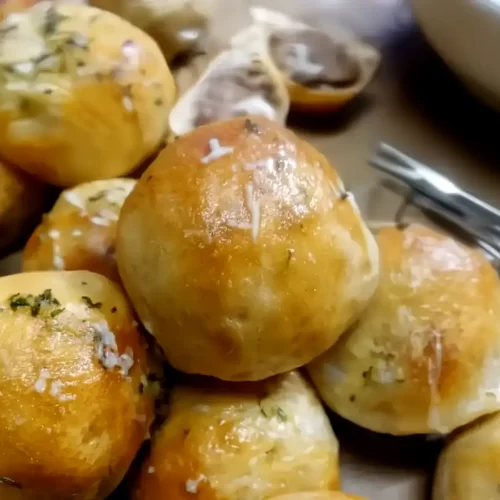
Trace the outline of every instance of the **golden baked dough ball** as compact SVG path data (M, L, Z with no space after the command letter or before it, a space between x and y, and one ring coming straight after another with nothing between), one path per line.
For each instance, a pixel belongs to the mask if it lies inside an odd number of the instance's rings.
M83 271L69 272L41 272L18 274L0 278L0 450L0 499L5 500L54 500L59 499L98 500L106 498L120 482L148 433L154 412L154 400L147 389L149 370L146 347L125 297L117 285L97 274Z
M316 491L314 492L310 492L290 494L281 495L273 498L270 500L366 500L361 497L347 494L341 492L325 491Z
M62 186L69 186L88 181L124 175L136 167L157 148L167 132L168 114L175 97L174 80L159 48L149 36L116 15L87 6L48 2L40 2L22 13L9 16L0 26L3 33L0 44L0 150L3 157L48 182Z
M22 171L0 161L0 252L10 249L20 238L31 230L42 212L49 190L36 179Z
M169 63L178 55L194 50L200 50L200 42L204 40L213 5L218 0L89 0L90 5L112 12L129 21L146 32L158 43Z
M498 275L482 254L460 244L450 237L418 225L412 225L405 229L390 227L381 230L378 235L381 264L380 286L373 300L358 323L330 350L310 365L309 370L315 384L326 403L343 417L371 430L396 435L436 433L447 433L483 415L500 409L500 391L498 387L500 346L500 291Z
M115 258L116 224L124 201L134 187L137 181L133 179L119 178L89 182L63 191L56 203L32 235L23 252L23 271L48 270L87 270L99 273L115 281L120 281Z
M181 386L173 389L169 417L153 440L151 452L143 464L133 495L133 500L188 500L192 498L216 500L260 500L282 493L306 491L312 488L335 489L339 486L338 444L327 417L315 393L306 381L296 371L261 382L230 384L214 380L195 380L191 386Z
M250 119L240 118L201 127L179 139L164 150L144 174L123 206L117 230L117 257L121 278L144 324L156 337L174 367L186 372L210 375L227 380L258 380L301 366L328 349L357 317L374 292L378 279L378 251L374 238L365 226L352 196L346 192L337 173L317 150L274 122L258 117Z
M434 480L433 495L433 500L462 500L497 499L499 493L498 486L500 482L500 413L491 417L481 420L455 437L446 447L439 458Z

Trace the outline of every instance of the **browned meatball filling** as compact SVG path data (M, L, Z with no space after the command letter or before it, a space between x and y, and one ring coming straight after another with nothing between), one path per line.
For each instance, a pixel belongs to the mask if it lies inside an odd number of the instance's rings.
M280 97L276 87L269 76L258 61L254 61L251 67L245 68L232 68L214 72L205 82L197 99L196 106L198 113L194 121L195 127L210 123L244 115L262 115L274 120L275 108L280 105Z
M341 88L351 86L360 78L360 67L358 61L349 54L346 42L338 43L325 34L314 30L290 31L281 30L274 33L270 39L270 45L271 55L278 67L284 72L295 82L310 87L318 87L325 86Z

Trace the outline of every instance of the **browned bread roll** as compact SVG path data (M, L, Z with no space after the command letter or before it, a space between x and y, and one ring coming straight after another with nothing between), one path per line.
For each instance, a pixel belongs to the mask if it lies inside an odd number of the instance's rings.
M175 97L174 80L159 48L149 36L116 15L83 5L76 5L53 2L40 2L28 10L8 17L0 26L3 35L0 41L0 101L0 152L5 159L50 183L62 186L69 186L88 181L124 175L134 169L159 146L167 131L168 114Z
M47 188L37 180L20 170L0 161L0 253L8 250L19 241L22 236L28 235L42 212L48 193Z
M441 454L435 474L432 499L437 500L465 500L494 499L498 496L500 480L500 413L491 417L483 419L454 437Z
M103 500L113 491L125 474L142 443L148 435L154 412L154 398L147 389L150 369L146 348L126 299L119 287L100 275L88 272L36 272L0 277L0 450L0 499L5 500L55 500L60 499Z
M102 274L114 281L120 281L115 258L116 225L122 205L137 182L133 179L119 178L89 182L63 191L56 203L32 235L23 252L23 271L48 270L88 270Z
M259 380L302 365L328 349L357 317L373 294L378 281L378 251L373 237L363 222L352 195L346 192L337 173L317 150L274 122L261 118L242 118L201 127L168 146L144 174L123 206L117 230L117 256L121 278L145 326L155 335L172 365L182 371L214 376L228 380Z
M500 344L500 290L498 275L484 256L449 237L418 225L412 225L405 229L383 228L378 235L381 260L381 283L373 300L358 323L330 350L310 365L309 371L316 386L326 403L342 416L362 426L379 432L400 435L408 434L447 433L483 415L500 409L500 395L498 387Z
M188 500L192 498L226 500L242 499L249 500L261 500L277 494L308 490L312 488L335 489L339 485L338 444L326 415L312 388L296 371L260 382L233 384L212 380L202 380L173 389L169 418L154 439L150 455L143 464L138 482L133 494L133 500Z

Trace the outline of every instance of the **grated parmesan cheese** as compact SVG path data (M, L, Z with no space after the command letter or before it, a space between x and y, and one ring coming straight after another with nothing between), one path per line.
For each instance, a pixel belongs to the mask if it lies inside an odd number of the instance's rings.
M105 369L111 370L119 366L121 375L127 376L134 363L133 354L131 349L127 348L124 354L119 355L115 335L109 328L107 322L103 320L98 322L93 325L97 342L96 352L98 360Z
M310 59L310 51L309 47L304 44L300 43L296 43L291 45L294 51L294 55L289 56L286 61L292 68L305 74L314 76L319 74L324 68L322 65L313 63Z
M55 269L59 270L63 270L65 266L64 263L64 259L61 252L61 247L56 242L60 237L60 231L52 229L48 231L48 237L52 240L53 254L53 265Z
M51 239L55 240L59 239L60 235L60 233L58 230L52 229L48 231L48 235Z
M130 65L134 67L138 67L140 63L140 49L138 45L132 41L126 41L121 48L122 53L125 57Z
M27 62L22 62L14 65L14 70L18 73L24 74L27 75L32 73L35 67L34 63L30 61L25 61Z
M248 208L250 212L251 218L251 224L252 238L255 243L258 239L260 227L260 204L259 200L255 199L254 192L254 188L252 184L248 183L245 187L246 188L247 202Z
M109 226L110 224L110 220L100 216L94 216L90 218L91 222L97 225L105 226Z
M147 472L149 473L147 474L151 474L155 473L156 470L155 467L151 466L149 466Z
M64 194L64 198L72 205L84 211L86 210L86 208L84 200L77 195L74 191L65 191Z
M118 215L114 212L110 210L104 209L99 211L99 216L100 216L109 220L113 221L117 221L118 219Z
M61 394L61 390L63 387L63 383L57 380L52 382L50 390L50 395L60 400L61 401L67 401L74 400L76 399L76 395L70 394Z
M83 236L81 235L83 234L81 230L77 229L76 229L72 231L72 236L77 237Z
M210 153L201 160L203 164L207 164L214 160L220 159L224 156L232 153L234 149L233 147L222 147L218 139L212 137L209 142Z
M41 393L45 392L47 385L47 381L50 376L50 372L45 368L41 370L39 377L35 383L34 388L36 392Z
M122 99L122 104L125 109L129 112L132 112L134 108L133 102L130 96L124 96Z
M185 488L186 492L193 494L197 494L198 493L198 489L199 483L204 481L208 478L202 474L198 478L194 480L192 479L188 479L185 484Z

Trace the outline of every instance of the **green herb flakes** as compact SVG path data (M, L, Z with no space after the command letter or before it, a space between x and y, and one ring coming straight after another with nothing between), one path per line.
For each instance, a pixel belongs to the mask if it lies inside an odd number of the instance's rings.
M102 306L102 302L93 302L91 298L87 296L82 296L82 300L84 301L88 308L93 309L100 309Z

